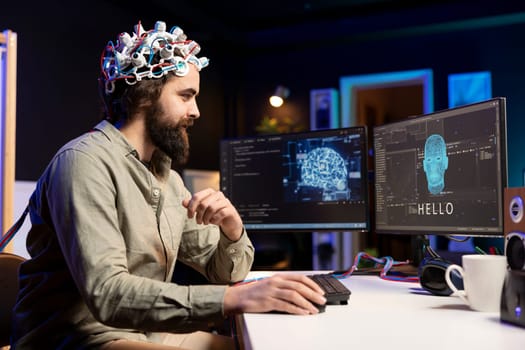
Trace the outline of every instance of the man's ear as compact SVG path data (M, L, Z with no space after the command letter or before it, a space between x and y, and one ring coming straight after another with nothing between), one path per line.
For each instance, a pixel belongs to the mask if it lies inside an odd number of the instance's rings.
M133 110L128 111L128 118L130 119L141 118L147 115L149 109L152 107L153 103L149 100L145 98L136 106L137 107Z
M143 99L136 107L131 110L127 111L127 119L130 121L135 121L144 120L145 122L146 117L154 104L151 100Z
M150 108L153 104L153 103L150 99L144 98L143 98L138 106L138 109L141 111L145 111Z

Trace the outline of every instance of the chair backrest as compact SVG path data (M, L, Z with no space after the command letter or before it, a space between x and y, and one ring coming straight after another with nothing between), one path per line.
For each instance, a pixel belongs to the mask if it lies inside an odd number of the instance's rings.
M3 346L9 345L9 339L12 328L11 319L13 307L15 303L18 291L18 270L21 263L25 261L23 257L10 253L0 252L0 347Z

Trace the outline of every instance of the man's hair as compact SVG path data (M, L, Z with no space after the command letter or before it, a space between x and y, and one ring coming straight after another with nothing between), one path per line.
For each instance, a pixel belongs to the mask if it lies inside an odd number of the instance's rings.
M107 120L113 124L119 121L128 119L137 112L147 103L153 104L159 99L163 86L171 79L175 78L174 74L169 74L157 79L145 79L133 85L129 85L122 83L116 84L114 93L107 95L104 92L104 87L102 83L99 88L101 97L103 101L103 119Z

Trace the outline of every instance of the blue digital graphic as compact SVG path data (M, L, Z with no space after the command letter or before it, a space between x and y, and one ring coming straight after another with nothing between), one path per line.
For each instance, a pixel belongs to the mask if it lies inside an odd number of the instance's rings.
M348 171L344 160L337 152L330 148L326 147L319 147L309 152L304 160L300 164L301 179L300 186L309 186L321 189L323 192L323 200L348 199L349 195L349 191L347 183Z
M446 145L443 137L437 134L433 134L427 138L425 145L423 165L424 171L426 175L429 192L435 195L440 193L444 188L445 185L444 180L444 174L448 167L448 158L446 152Z

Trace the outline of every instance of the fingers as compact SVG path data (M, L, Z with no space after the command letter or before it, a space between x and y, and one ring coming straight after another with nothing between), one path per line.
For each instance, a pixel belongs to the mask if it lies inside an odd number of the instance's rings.
M264 312L275 311L301 315L318 313L318 309L314 304L324 305L326 301L320 288L306 276L298 274L279 274L253 283L237 286L232 288L228 295L237 293L236 297L229 297L228 300L233 302L243 300L242 305L237 307L237 310L243 312ZM228 304L228 308L235 308L236 307Z
M285 312L293 314L314 314L318 313L317 307L308 299L301 293L297 291L286 289L281 289L276 295L274 301L273 310L278 311Z
M319 312L317 308L310 303L305 300L305 305L297 305L286 300L280 299L275 298L272 302L272 306L270 311L276 311L283 312L296 315L303 315L316 314Z
M229 200L221 191L216 191L210 188L194 193L191 198L182 200L182 204L187 210L187 214L188 218L194 218L198 224L214 224L220 226L223 231L231 240L235 241L239 239L243 231L243 224L240 216Z
M263 281L261 281L269 285L269 292L271 292L273 305L272 306L273 311L279 311L294 314L314 314L318 313L318 308L313 304L318 304L322 305L326 303L322 290L318 290L318 286L312 286L308 277L297 274L283 274L281 275L275 275Z
M231 206L230 201L226 198L222 192L211 189L207 189L196 193L189 199L184 199L183 204L187 209L187 214L189 219L195 217L198 224L216 224L226 217L228 215L228 211Z
M278 275L280 274L274 276L274 278L278 278L282 285L281 292L284 296L283 299L288 300L298 300L299 306L304 306L306 305L304 301L308 300L314 303L323 305L327 302L324 296L324 291L312 280L305 275L297 274L286 274ZM298 293L302 298L296 299L296 296L292 293Z
M285 285L289 284L290 288L294 289L299 286L299 291L302 292L307 293L307 296L321 295L325 294L321 287L310 278L305 275L299 274L277 274L271 277L282 280ZM322 300L316 300L318 301L325 302Z

